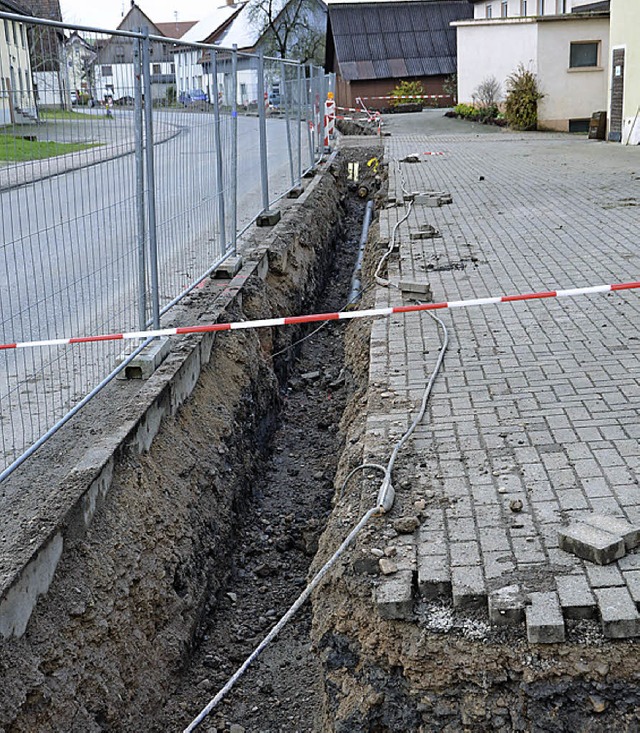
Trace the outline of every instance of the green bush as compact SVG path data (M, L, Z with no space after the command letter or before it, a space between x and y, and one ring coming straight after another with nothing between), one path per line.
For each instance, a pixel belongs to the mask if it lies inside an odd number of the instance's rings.
M392 91L390 96L392 98L390 103L392 107L396 107L402 104L423 104L424 89L420 81L401 81Z
M479 110L476 106L471 104L459 103L453 109L453 111L456 115L465 119L473 120L477 120L479 117Z
M531 130L537 128L537 110L538 102L544 95L540 93L535 74L520 64L517 68L506 80L507 95L505 105L505 116L510 127L519 130Z

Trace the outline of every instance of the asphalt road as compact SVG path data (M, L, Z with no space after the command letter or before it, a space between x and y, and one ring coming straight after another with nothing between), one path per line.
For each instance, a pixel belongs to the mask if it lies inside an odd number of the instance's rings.
M0 339L8 342L137 329L139 325L139 251L137 232L135 154L130 154L0 193L1 228L3 245L0 260ZM212 114L161 110L155 120L174 125L178 134L155 147L155 172L160 304L167 304L219 259L224 248L218 237L218 198L216 194L216 141ZM72 353L68 348L28 350L0 355L0 405L1 445L7 462L16 456L110 370L120 347L103 344ZM262 210L258 118L238 117L238 229L246 225ZM87 121L55 123L38 132L40 138L107 142L132 136L133 112L118 109L112 122L94 117ZM271 201L291 187L285 120L268 119L269 192ZM231 121L228 117L220 127L224 180L230 182ZM35 176L46 173L46 161L34 163ZM226 241L230 241L233 223L227 210ZM229 203L232 191L227 183L224 200Z

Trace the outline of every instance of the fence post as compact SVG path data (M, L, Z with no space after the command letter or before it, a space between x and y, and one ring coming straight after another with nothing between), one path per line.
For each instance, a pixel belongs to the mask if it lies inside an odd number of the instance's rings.
M145 330L147 325L146 282L146 250L144 176L144 143L142 93L142 83L141 38L134 40L134 116L135 148L136 182L136 203L138 258L138 296L139 330Z
M298 167L297 184L301 186L302 178L302 126L304 119L303 95L302 74L302 66L299 62L297 65L297 91L298 103L296 107L296 121L297 137L298 159Z
M237 231L238 227L237 212L238 167L238 81L237 77L238 57L237 45L234 43L232 54L232 76L233 84L232 107L232 143L231 147L232 157L231 166L232 188L231 194L232 242L232 247L234 256L237 251Z
M145 153L148 211L149 264L150 268L152 324L155 329L160 328L159 281L156 208L155 195L155 181L152 102L149 30L146 26L143 30L142 47L143 86L144 100L145 128Z
M266 114L264 76L264 56L261 49L257 58L258 66L257 93L258 99L259 131L261 166L262 198L263 210L256 219L257 226L271 226L277 223L280 219L280 213L275 211L269 211L269 204L268 175L267 151Z
M281 104L284 108L285 112L285 119L287 144L288 152L291 184L292 190L295 186L295 180L293 154L292 138L291 134L289 110L289 95L287 91L286 68L284 61L282 61L280 65L281 85Z
M225 208L224 196L223 175L223 155L221 137L220 114L220 108L218 88L217 67L217 51L211 50L212 68L212 84L214 119L215 143L216 166L215 170L216 174L215 177L217 190L216 194L218 202L218 225L220 245L220 255L224 255L226 251L226 243Z
M314 127L313 102L313 67L308 65L308 77L305 73L305 105L307 120L307 132L310 161L310 169L314 169L315 163L314 138L313 131Z

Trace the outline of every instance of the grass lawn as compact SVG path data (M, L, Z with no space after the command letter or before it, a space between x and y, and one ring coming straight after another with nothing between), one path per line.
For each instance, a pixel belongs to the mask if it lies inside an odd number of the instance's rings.
M71 110L55 109L39 110L39 118L44 121L51 120L75 120L79 119L84 120L107 119L105 114L88 114Z
M0 133L0 161L22 162L43 159L96 147L100 143L65 143L50 141L32 141Z

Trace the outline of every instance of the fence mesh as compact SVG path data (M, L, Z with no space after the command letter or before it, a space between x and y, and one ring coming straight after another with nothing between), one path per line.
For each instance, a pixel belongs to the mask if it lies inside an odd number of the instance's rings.
M59 24L40 24L0 12L0 214L2 237L0 260L0 336L3 343L136 330L159 324L164 313L235 250L237 234L296 183L322 152L318 144L319 105L326 85L322 71L285 61L148 36L145 29L132 33L78 30ZM3 351L0 356L0 472L14 462L116 367L122 346L98 342L87 346ZM266 146L261 145L260 124L265 123Z

